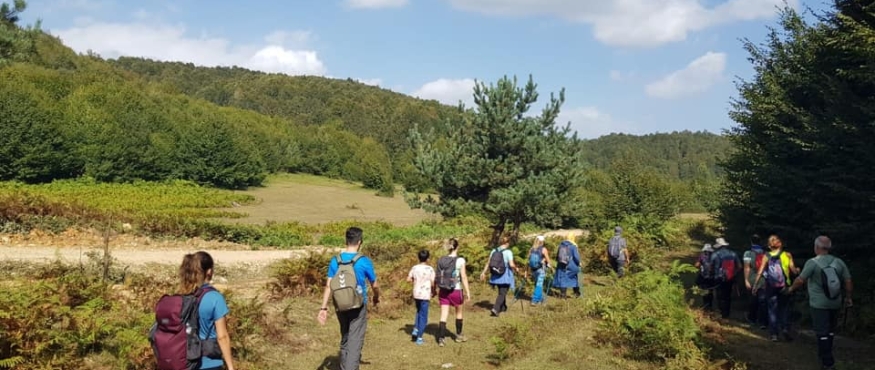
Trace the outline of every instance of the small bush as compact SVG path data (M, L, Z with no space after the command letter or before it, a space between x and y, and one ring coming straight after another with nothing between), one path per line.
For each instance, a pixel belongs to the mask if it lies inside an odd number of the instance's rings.
M521 356L535 344L535 337L532 332L532 324L530 320L512 320L504 323L496 330L496 334L489 338L489 342L494 346L494 353L489 354L487 357L493 365L499 365L512 358Z
M268 284L268 288L271 293L273 298L279 298L301 296L308 296L321 293L324 286L329 262L335 255L330 253L317 253L313 252L302 258L291 258L278 261L272 265L270 274L272 281Z

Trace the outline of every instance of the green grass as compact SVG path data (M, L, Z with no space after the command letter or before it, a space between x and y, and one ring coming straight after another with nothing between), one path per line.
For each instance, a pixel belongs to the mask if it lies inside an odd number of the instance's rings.
M472 303L465 305L464 332L468 339L467 343L456 343L449 338L446 347L438 347L434 336L440 316L440 308L435 298L430 307L425 346L420 347L411 342L410 333L415 312L412 305L385 310L379 308L369 311L368 329L362 359L367 365L362 369L441 369L443 364L452 364L454 369L476 369L501 368L526 370L555 369L658 369L657 365L625 359L614 354L612 348L598 346L593 340L596 325L594 320L583 318L584 299L561 300L550 296L545 307L530 307L528 299L519 300L497 319L488 314L496 293L484 283L472 281ZM300 347L276 352L270 358L268 368L285 369L322 369L327 362L336 363L340 335L336 317L332 314L324 327L315 322L319 302L315 300L292 299L287 301L290 322L289 331L307 339ZM529 329L533 340L523 352L497 364L495 359L496 349L490 338L501 335L504 323L530 323L544 323L539 327ZM452 309L447 328L454 333L454 318ZM594 294L602 287L586 287L585 295Z
M363 188L360 184L311 175L295 174L284 174L270 177L265 187L253 188L237 193L253 197L259 201L230 210L246 213L247 217L236 219L235 222L254 224L263 224L268 221L283 222L299 222L309 224L315 224L339 221L356 221L360 222L383 221L399 226L413 225L425 220L433 220L438 218L421 210L410 209L402 196L388 197L377 196L374 190Z

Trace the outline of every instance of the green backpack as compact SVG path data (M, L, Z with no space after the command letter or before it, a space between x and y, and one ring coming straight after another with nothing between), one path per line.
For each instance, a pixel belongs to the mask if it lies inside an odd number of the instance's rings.
M354 268L355 263L363 256L356 254L349 262L343 262L341 255L335 257L338 264L338 269L330 283L330 288L336 311L342 312L360 308L363 306L363 292L361 287L359 286Z

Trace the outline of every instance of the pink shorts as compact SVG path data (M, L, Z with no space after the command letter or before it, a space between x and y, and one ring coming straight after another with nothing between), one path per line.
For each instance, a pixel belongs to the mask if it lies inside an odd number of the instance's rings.
M448 306L458 307L458 306L462 305L464 298L463 300L462 290L458 290L456 289L452 290L448 290L440 289L439 294L439 302L441 306L447 305Z

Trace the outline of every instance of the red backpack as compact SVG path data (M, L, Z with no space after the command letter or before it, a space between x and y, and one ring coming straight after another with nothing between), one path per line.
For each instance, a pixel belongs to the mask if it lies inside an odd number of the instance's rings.
M155 309L155 322L151 328L149 337L156 360L158 370L195 370L200 368L203 356L216 357L215 351L219 350L215 339L203 340L199 339L199 308L201 300L206 293L215 290L212 286L205 286L188 295L164 295L157 303Z

